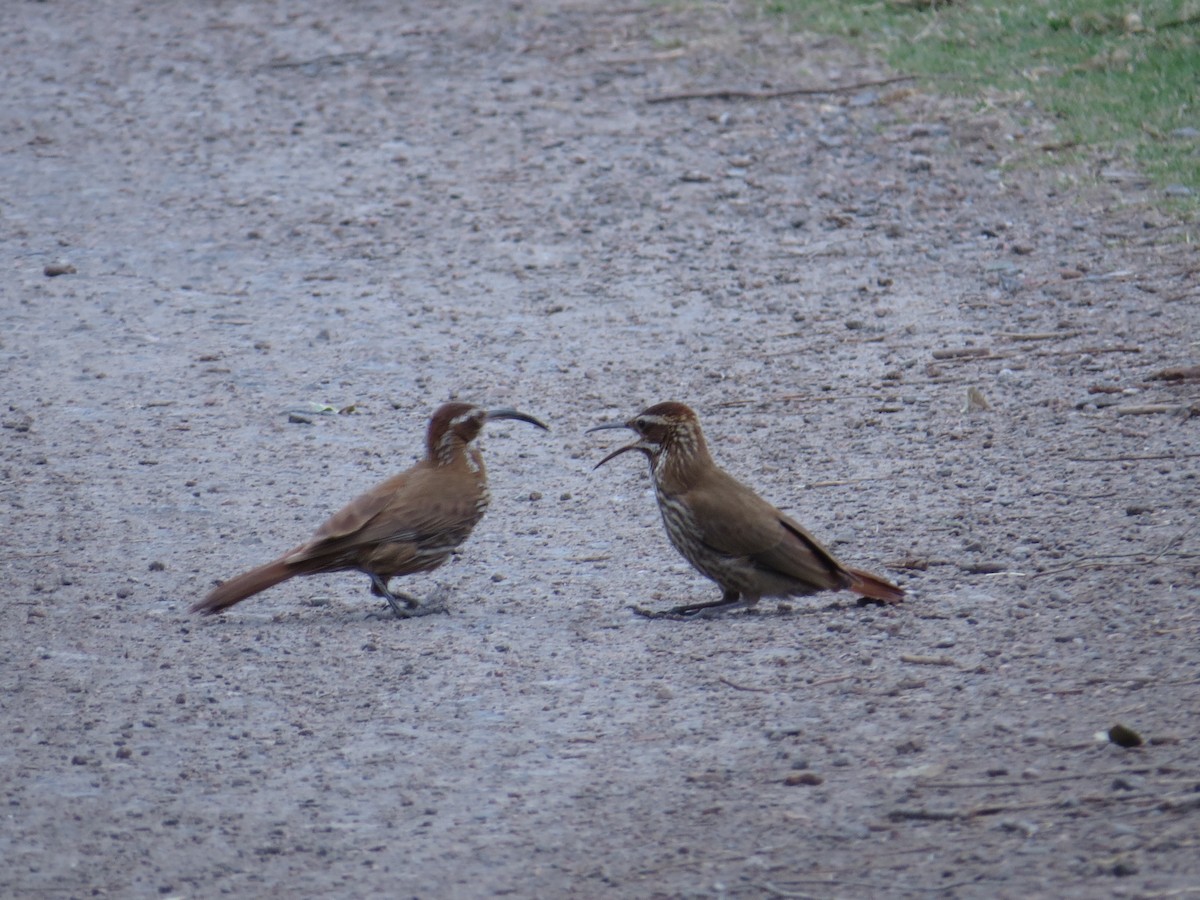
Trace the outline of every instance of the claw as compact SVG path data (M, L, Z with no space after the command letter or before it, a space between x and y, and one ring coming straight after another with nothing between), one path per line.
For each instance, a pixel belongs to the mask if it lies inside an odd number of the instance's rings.
M637 616L648 619L660 619L683 620L694 618L694 616L681 612L677 609L659 610L654 610L635 605L628 605L625 608L631 611Z

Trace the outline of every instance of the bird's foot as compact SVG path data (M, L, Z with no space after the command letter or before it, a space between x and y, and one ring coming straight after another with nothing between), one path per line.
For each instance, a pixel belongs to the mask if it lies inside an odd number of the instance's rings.
M692 620L714 617L729 610L737 608L738 604L715 603L717 604L702 604L684 605L662 610L654 610L636 605L630 605L626 607L638 616L649 619Z
M426 615L435 612L445 612L444 606L436 605L424 606L417 597L398 591L393 591L384 587L376 592L386 600L393 614L398 618L409 618L422 615Z
M417 598L410 595L398 593L393 593L386 598L393 613L398 618L411 618L440 613L448 614L448 609L443 602L435 601L428 604L422 604Z
M385 599L396 618L413 618L438 613L449 613L444 601L450 592L443 588L436 592L430 603L424 604L415 596L399 591L394 591L388 588L386 580L371 573L372 593Z
M419 605L412 607L404 607L400 609L392 606L392 610L396 617L401 618L411 618L420 617L433 614L450 614L448 609L444 604L440 604Z
M661 610L654 610L636 605L628 605L625 608L631 611L637 616L648 619L668 619L681 620L692 618L692 616L679 613L675 609Z
M744 609L749 614L756 614L755 607L760 597L753 595L746 595L731 589L726 589L720 600L678 606L662 611L653 611L637 606L628 606L637 615L647 618L689 619L704 618L720 615L733 610Z
M896 600L887 600L864 596L860 596L856 598L856 605L859 607L873 606L878 607L890 607L898 604L902 601Z

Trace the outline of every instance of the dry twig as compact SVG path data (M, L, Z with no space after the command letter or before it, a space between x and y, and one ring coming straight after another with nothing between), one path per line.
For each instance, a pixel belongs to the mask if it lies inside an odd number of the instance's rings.
M646 98L647 104L655 104L691 100L764 100L795 96L819 96L846 93L872 87L884 86L914 80L915 76L905 75L844 85L813 88L790 88L762 91L753 91L733 89L721 89L705 91L687 91L668 94L656 95Z
M1000 333L998 336L1007 340L1021 342L1028 342L1050 340L1059 340L1066 339L1078 336L1081 332L1076 331L1074 332L1056 332L1034 333Z
M819 395L797 394L783 394L770 398L770 402L839 402L847 400L867 400L881 402L888 399L880 395L851 395L829 394ZM727 408L751 405L759 405L764 403L764 399L747 399L727 400L717 404L721 408Z
M1129 345L1121 345L1110 347L1088 347L1069 350L1044 350L1036 352L1030 355L1039 356L1083 355L1085 354L1092 355L1110 353L1140 353L1142 348Z
M811 682L806 686L810 687L818 687L841 682L857 677L848 673L847 675L833 676L815 681Z
M1067 781L1114 777L1128 775L1143 775L1153 771L1153 767L1117 769L1097 772L1085 772L1075 774L1003 781L999 780L964 782L939 782L935 781L921 782L922 787L942 789L969 789L1003 787L1019 787L1027 785L1046 784Z
M1180 404L1152 404L1121 406L1116 408L1117 416L1138 415L1177 414L1187 413L1191 415L1200 414L1200 400L1190 404L1186 403Z
M1181 542L1200 525L1198 521L1167 541L1157 553L1148 559L1144 560L1138 559L1125 562L1115 562L1111 561L1117 554L1111 554L1107 557L1086 557L1074 563L1032 574L1029 578L1036 578L1079 569L1136 566L1145 566L1152 565L1164 556L1177 544ZM1141 556L1141 554L1124 554L1121 556Z
M989 358L993 356L990 348L984 347L962 347L960 348L949 348L934 350L931 355L934 359L943 361L955 359L978 358Z
M955 660L946 656L934 657L907 654L900 657L900 661L904 663L919 665L944 666L957 666L960 664Z
M738 691L766 693L772 693L771 689L744 685L735 682L723 676L719 676L718 681Z
M1169 460L1200 458L1200 453L1187 453L1173 454L1126 455L1103 457L1067 457L1067 461L1082 462L1096 462L1103 463L1132 461Z

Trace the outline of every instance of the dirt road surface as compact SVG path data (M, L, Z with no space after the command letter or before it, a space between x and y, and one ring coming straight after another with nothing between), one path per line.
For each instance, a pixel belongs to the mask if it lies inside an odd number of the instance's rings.
M737 6L564 2L144 3L9 2L0 39L3 286L2 546L0 895L18 897L388 896L393 897L1180 897L1200 886L1198 382L1152 376L1200 361L1195 245L1120 160L1095 160L1109 180L1031 165L1053 134L1032 111L937 99L831 39L791 34ZM882 609L830 594L699 622L640 620L627 605L667 606L717 596L666 544L643 462L630 456L590 471L620 435L583 430L670 398L698 409L718 460L806 525L848 563L891 574L911 593L903 607ZM495 422L484 439L494 505L455 561L401 587L447 604L449 614L398 622L355 574L295 580L209 620L187 611L216 582L295 545L345 500L415 460L429 411L449 397L521 407L549 421L551 433ZM653 100L684 92L770 92L799 87L844 88L833 93ZM1128 750L1100 738L1119 722L1145 739Z

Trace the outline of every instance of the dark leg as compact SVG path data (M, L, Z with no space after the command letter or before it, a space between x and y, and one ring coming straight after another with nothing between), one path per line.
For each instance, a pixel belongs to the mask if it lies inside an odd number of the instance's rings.
M647 618L684 618L707 615L710 611L714 612L723 611L743 604L752 605L757 602L757 597L747 598L743 601L740 592L732 590L725 590L720 600L694 604L681 605L664 611L654 611L635 606L628 607L637 614Z
M406 618L425 615L435 612L445 612L444 608L436 607L423 607L417 597L405 593L390 590L387 585L387 580L374 573L368 573L372 583L372 593L385 599L388 603L394 615L400 618Z

